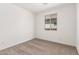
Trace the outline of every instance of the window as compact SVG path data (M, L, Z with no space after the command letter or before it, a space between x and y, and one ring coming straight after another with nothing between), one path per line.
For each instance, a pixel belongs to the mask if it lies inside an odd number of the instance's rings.
M45 18L45 30L57 30L57 14L56 13L54 14L46 15Z

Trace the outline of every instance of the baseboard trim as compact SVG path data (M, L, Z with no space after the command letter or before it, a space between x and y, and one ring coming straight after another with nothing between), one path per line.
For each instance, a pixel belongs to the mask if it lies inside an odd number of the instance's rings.
M23 40L25 41L18 42L15 44L10 45L1 49L0 50L0 51L5 49L10 48L22 43L30 41L31 40L35 38L33 37L31 38L27 39L29 40Z
M53 41L47 40L40 38L35 38L38 39L48 41L50 42L59 44L67 46L75 47L76 49L76 46L74 46L66 44Z

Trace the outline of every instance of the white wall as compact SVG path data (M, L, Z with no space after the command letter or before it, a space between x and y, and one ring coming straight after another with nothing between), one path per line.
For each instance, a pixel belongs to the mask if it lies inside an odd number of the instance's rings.
M37 33L36 36L38 38L45 39L51 41L65 44L75 46L76 42L76 5L74 4L69 4L71 5L67 5L59 7L53 9L53 8L50 10L48 10L44 12L40 13L37 15L36 24L36 30L37 28L36 33ZM52 13L57 13L57 24L58 22L57 29L59 30L55 31L48 31L44 30L44 27L45 15L50 14L54 14Z
M77 4L77 48L79 54L79 4Z
M27 41L33 38L34 36L33 37L34 33L34 18L32 13L26 10L24 10L24 9L14 5L10 4L0 4L0 50L14 45L22 42Z

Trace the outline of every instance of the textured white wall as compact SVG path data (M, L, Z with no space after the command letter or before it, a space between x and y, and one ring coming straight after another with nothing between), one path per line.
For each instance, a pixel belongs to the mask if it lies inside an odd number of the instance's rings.
M69 45L75 46L76 42L76 5L74 4L69 4L71 5L67 5L59 7L49 10L46 11L38 14L37 16L36 23L36 37L38 38L45 39L51 41L57 42ZM57 27L58 30L56 31L48 31L44 30L44 27L45 15L50 14L54 14L52 13L57 13L57 24L58 22Z
M0 4L0 50L14 45L22 42L27 41L33 38L34 36L34 18L33 14L26 10L24 10L24 9L14 5L10 4Z

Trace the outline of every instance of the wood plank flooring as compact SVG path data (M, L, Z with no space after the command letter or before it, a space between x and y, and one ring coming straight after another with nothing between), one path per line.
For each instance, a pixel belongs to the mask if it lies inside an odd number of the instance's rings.
M12 47L5 49L0 51L0 55L78 55L77 51L75 47L65 45L57 43L44 40L38 39L34 39L32 40L31 40L27 42L22 43Z

